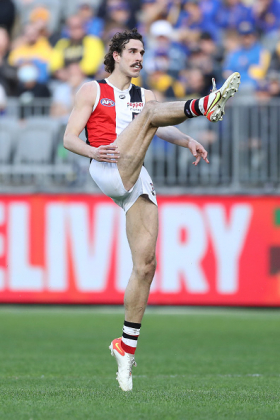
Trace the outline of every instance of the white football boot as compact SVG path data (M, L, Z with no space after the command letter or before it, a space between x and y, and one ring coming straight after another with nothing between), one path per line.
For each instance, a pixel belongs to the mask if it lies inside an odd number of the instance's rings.
M132 376L132 367L137 365L135 361L134 355L127 353L122 349L121 342L121 338L117 338L112 341L109 347L111 351L111 355L115 357L118 365L118 372L116 373L117 377L116 378L119 384L120 388L124 391L131 391L133 387Z
M204 114L210 122L217 122L222 120L225 113L225 105L228 100L238 91L239 85L241 81L240 75L237 71L229 76L225 82L220 89L216 89L215 79L212 79L213 87L212 91L208 97L208 102L205 106L206 110Z

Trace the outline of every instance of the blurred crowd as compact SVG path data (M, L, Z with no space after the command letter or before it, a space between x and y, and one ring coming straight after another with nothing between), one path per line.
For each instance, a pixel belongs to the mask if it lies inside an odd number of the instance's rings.
M50 114L54 117L66 119L72 107L75 93L84 82L94 79L101 79L108 76L104 69L103 60L111 38L115 32L136 27L144 37L146 54L140 78L132 82L153 90L158 99L197 97L208 94L211 89L213 76L219 86L232 71L240 72L242 81L240 89L243 94L257 97L264 101L280 96L280 0L93 0L0 0L0 115L4 114L8 98L17 97L25 104L36 98L49 98L51 102Z

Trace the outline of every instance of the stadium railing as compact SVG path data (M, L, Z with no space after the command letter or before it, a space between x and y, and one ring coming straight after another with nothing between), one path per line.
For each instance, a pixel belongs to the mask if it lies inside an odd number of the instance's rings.
M211 124L206 119L195 118L180 125L180 129L202 143L208 151L210 164L200 163L196 168L192 164L194 159L187 149L180 148L155 137L146 155L145 164L159 192L167 194L174 193L206 194L259 193L274 194L280 191L280 100L275 99L267 102L257 103L236 100L228 107L223 123ZM0 192L34 191L67 192L71 191L96 193L98 189L88 175L88 159L73 154L63 148L62 140L65 127L65 119L60 120L49 117L51 101L44 99L35 99L29 103L23 103L15 99L9 99L6 114L0 117ZM18 160L18 155L22 137L27 125L32 126L37 119L42 121L42 130L45 130L43 122L48 121L53 133L50 146L51 150L47 159L42 162ZM38 143L44 141L37 130ZM8 151L5 143L9 136L10 147ZM31 142L26 142L26 148L34 147ZM5 152L6 157L1 159L1 150ZM85 141L84 132L81 136ZM28 149L25 153L28 157Z

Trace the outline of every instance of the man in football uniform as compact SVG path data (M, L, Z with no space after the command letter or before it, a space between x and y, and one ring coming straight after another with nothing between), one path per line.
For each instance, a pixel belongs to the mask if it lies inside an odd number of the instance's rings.
M126 216L126 232L132 255L133 269L124 295L125 317L122 337L113 340L109 347L118 364L117 379L122 390L127 391L132 390L132 368L135 364L134 355L142 321L156 267L155 249L158 231L158 214L156 197L151 178L143 165L146 152L155 133L162 139L177 145L188 148L195 158L194 165L198 164L201 158L208 162L206 150L196 141L173 127L187 119L203 115L214 123L222 118L226 101L238 90L240 79L239 73L232 74L220 89L216 89L214 84L212 93L203 98L183 101L159 103L152 92L131 84L131 78L138 77L142 67L144 48L142 37L135 29L115 34L111 41L110 47L104 62L106 70L110 75L107 79L85 83L77 93L74 106L64 136L64 146L73 152L88 157L91 161L89 170L93 179L102 191L124 209ZM87 135L87 144L79 139L79 135L85 127Z

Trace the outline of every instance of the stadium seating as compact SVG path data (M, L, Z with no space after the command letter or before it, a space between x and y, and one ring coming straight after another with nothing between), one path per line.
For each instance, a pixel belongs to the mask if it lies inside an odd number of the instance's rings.
M56 132L55 125L55 121L42 117L34 117L26 120L26 123L24 127L21 131L15 154L15 163L35 163L39 164L52 162L54 152L55 136Z

